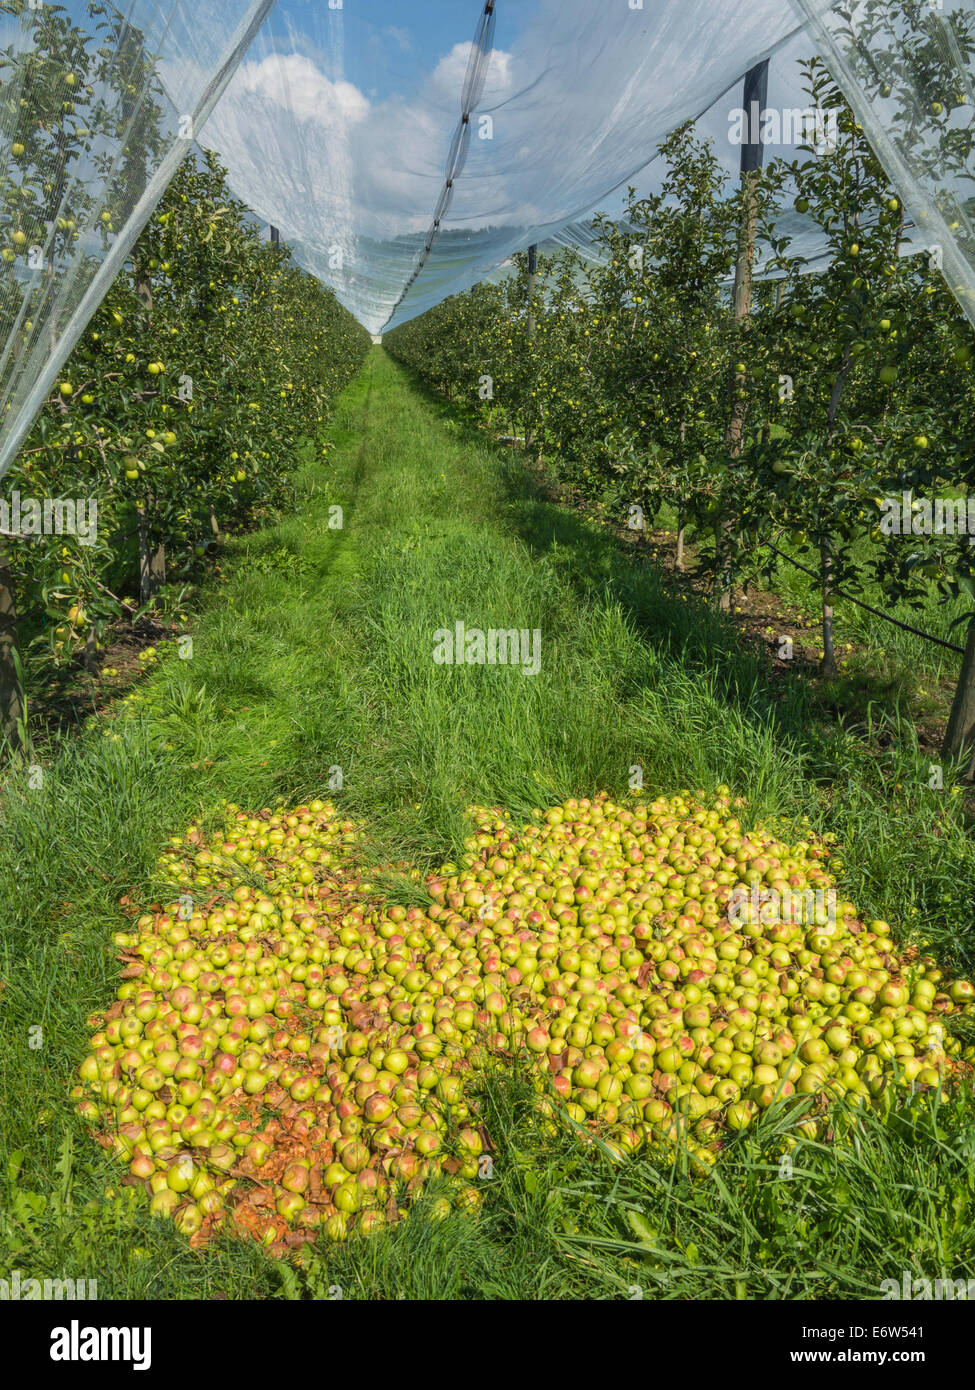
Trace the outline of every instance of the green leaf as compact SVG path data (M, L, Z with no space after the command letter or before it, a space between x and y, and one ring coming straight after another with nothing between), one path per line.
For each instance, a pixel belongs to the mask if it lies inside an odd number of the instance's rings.
M627 1211L627 1219L633 1233L641 1243L655 1246L658 1238L658 1232L653 1228L642 1214L632 1211Z
M302 1295L301 1286L294 1268L285 1261L277 1260L275 1265L282 1282L285 1299L289 1301L301 1301Z
M956 578L959 589L966 593L975 603L975 576L969 575L960 575Z
M60 1196L62 1201L68 1207L72 1182L73 1154L72 1136L69 1130L65 1134L59 1149L59 1156L54 1165L54 1171L61 1179Z

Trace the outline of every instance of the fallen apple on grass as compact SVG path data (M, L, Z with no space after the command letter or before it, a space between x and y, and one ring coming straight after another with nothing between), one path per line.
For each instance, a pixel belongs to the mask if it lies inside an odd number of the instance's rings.
M970 980L946 981L934 958L911 948L897 954L886 922L860 920L852 903L840 899L829 866L831 849L811 836L789 845L770 827L744 828L726 787L711 802L687 792L622 806L604 797L566 800L518 829L498 809L470 808L475 827L462 863L426 877L427 909L389 902L369 880L356 827L323 802L251 815L230 804L215 834L194 825L168 843L157 868L175 899L143 914L115 939L127 968L113 1008L91 1020L95 1032L74 1095L80 1110L146 1188L154 1214L174 1218L195 1245L222 1229L286 1252L297 1241L375 1233L406 1216L431 1177L444 1178L462 1210L476 1210L490 1137L478 1116L476 1080L487 1058L520 1055L533 1069L541 1129L569 1120L623 1156L643 1150L671 1164L682 1145L703 1174L728 1142L771 1105L798 1105L788 1142L821 1136L830 1097L845 1095L861 1105L949 1082L973 1058L943 1024L975 999Z

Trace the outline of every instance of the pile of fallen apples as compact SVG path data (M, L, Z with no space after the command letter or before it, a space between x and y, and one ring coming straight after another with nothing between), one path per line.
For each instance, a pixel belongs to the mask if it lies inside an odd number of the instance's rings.
M115 937L126 966L116 1004L100 1017L74 1094L81 1111L151 1193L151 1211L171 1218L197 1245L222 1228L283 1249L325 1233L335 1241L403 1218L432 1175L444 1178L432 1209L476 1208L491 1166L490 1137L478 1119L473 1081L490 1057L533 1057L541 1127L567 1118L621 1157L647 1148L666 1161L683 1148L703 1172L730 1137L770 1105L792 1106L794 1141L826 1131L830 1097L885 1103L900 1088L936 1087L975 1056L943 1024L975 997L970 981L946 982L934 959L909 948L897 955L886 922L862 923L836 890L828 846L810 837L790 847L766 827L744 832L726 787L710 805L687 792L623 808L606 798L566 801L517 830L496 810L472 809L477 829L464 860L426 879L427 909L389 904L365 873L357 829L326 803L251 815L230 804L219 832L205 836L196 823L168 845L158 869L173 896ZM422 897L417 870L402 876Z

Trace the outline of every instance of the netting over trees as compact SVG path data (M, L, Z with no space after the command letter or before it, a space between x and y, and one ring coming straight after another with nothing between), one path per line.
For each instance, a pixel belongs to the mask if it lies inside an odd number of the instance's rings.
M975 322L975 256L971 194L975 0L850 0L840 7L823 0L692 0L662 6L637 0L496 0L468 5L446 0L410 7L389 0L166 0L132 0L118 7L99 0L3 0L0 57L3 66L0 333L2 339L0 469L5 469L63 362L193 140L215 149L226 165L232 190L289 243L298 262L328 285L371 332L395 326L496 271L512 254L532 243L584 237L579 225L628 182L645 177L655 148L668 131L691 117L726 123L731 153L742 74L769 56L778 82L766 111L745 112L737 138L774 144L830 132L806 111L786 54L823 55L902 197L922 240L936 247L951 289Z
M0 63L2 70L0 277L0 397L4 411L0 443L0 470L4 472L64 361L117 274L141 230L274 1L232 4L215 0L158 4L132 0L122 9L96 1L58 5L41 0L5 0L0 7Z

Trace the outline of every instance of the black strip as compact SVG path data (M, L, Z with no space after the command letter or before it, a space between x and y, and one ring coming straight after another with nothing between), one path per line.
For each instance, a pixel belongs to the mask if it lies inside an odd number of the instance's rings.
M487 0L476 30L462 94L462 109L460 119L451 139L445 169L445 180L425 242L412 271L381 332L385 331L414 283L422 271L439 233L455 181L464 167L470 139L470 118L473 106L483 90L483 75L486 70L486 59L492 49L495 18L495 0Z

